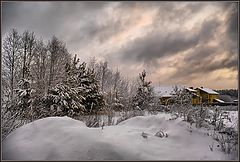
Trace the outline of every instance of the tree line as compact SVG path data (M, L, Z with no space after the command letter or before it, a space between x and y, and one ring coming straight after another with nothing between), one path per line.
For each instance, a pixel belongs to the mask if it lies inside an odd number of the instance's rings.
M238 90L236 89L226 89L222 90L215 90L219 93L221 94L219 95L228 95L233 97L238 98Z

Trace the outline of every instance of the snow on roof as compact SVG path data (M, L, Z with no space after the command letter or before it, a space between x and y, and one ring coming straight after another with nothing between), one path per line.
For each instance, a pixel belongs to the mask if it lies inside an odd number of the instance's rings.
M220 94L216 92L211 89L203 87L199 87L197 88L209 94Z
M224 101L219 99L215 99L217 102L224 103Z
M194 96L201 97L201 96L195 93L191 94Z
M174 95L168 94L164 94L164 95L159 96L161 97L172 97Z
M158 86L160 87L155 87L154 90L154 92L156 95L157 96L165 97L172 96L172 94L174 91L174 86ZM178 89L183 89L184 87L180 85L177 85Z
M190 88L186 88L187 90L193 92L198 92L195 90Z

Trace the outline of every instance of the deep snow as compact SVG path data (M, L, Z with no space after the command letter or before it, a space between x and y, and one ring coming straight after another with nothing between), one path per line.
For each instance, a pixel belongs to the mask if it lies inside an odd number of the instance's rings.
M68 117L51 117L38 120L23 126L11 133L3 142L2 147L3 159L6 160L227 160L232 158L221 151L216 142L201 129L192 128L192 132L189 124L179 119L173 120L169 120L170 116L169 114L158 114L158 115L135 117L122 122L114 126L107 126L103 128L88 128L83 122L72 119ZM160 130L168 134L168 137L161 138L153 135ZM142 138L142 132L147 133L149 138ZM214 144L213 152L209 149L209 145Z

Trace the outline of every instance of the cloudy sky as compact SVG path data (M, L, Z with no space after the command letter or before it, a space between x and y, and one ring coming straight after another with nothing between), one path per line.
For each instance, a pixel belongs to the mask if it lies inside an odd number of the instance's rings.
M11 28L16 28L20 32L27 29L35 32L37 36L47 40L55 35L66 43L69 50L72 54L77 54L82 61L88 61L91 57L95 57L100 60L107 60L112 68L118 69L125 75L129 77L137 76L144 68L148 74L148 79L152 81L154 85L160 85L164 86L169 85L203 86L215 89L234 88L238 88L238 4L235 2L158 2L153 2L3 2L2 11L2 31L3 37Z

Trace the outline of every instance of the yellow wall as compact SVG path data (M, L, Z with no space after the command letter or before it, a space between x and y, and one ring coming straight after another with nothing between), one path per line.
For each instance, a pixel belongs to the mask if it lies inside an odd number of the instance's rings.
M217 99L218 97L218 95L216 94L210 94L209 97L210 103L212 104L214 99Z
M197 90L197 94L202 97L202 101L203 103L212 104L214 99L217 99L218 98L218 94L209 94L205 92L198 89Z
M192 98L192 103L193 105L197 105L201 104L201 100L200 97L195 97L197 98Z
M192 98L192 103L193 105L197 105L198 103L197 98Z
M160 97L161 104L166 105L170 104L171 103L170 99L171 101L171 97Z
M218 97L218 95L216 94L209 94L205 92L200 90L201 89L197 89L197 93L195 93L199 96L192 97L192 105L200 105L202 103L212 104L214 99L217 99ZM160 97L160 100L163 105L166 105L171 104L171 97Z

